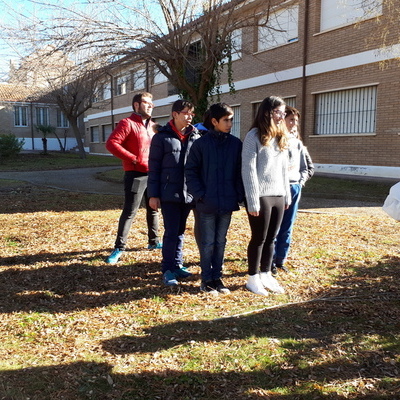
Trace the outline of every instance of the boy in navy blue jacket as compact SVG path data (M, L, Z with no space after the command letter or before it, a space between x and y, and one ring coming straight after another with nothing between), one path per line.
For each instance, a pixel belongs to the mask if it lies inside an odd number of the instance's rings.
M185 167L185 173L188 192L194 196L199 219L201 241L200 248L200 263L202 280L200 289L205 292L213 294L224 293L229 293L229 289L221 282L227 231L229 227L233 211L239 210L239 204L244 198L244 191L241 176L241 157L242 143L240 139L230 134L233 120L233 109L225 103L216 103L209 108L209 117L213 128L194 142L189 154Z

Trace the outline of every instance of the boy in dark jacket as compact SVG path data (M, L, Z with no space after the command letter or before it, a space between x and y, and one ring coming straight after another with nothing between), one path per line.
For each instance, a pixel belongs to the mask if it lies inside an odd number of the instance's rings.
M227 231L230 224L232 212L239 209L239 204L244 198L244 191L241 176L241 157L242 143L240 139L235 137L230 134L233 118L233 109L225 103L212 104L209 110L209 115L213 128L194 143L191 149L185 168L186 181L189 193L195 198L197 211L199 215L200 233L201 238L200 249L200 263L202 279L200 290L212 294L229 293L229 289L221 282Z
M155 210L161 207L164 225L164 231L162 251L162 269L164 285L177 287L179 278L184 278L192 275L183 266L183 244L187 218L194 205L193 198L187 191L184 174L184 166L190 149L194 141L200 137L196 128L191 125L194 107L191 103L185 100L177 100L172 107L172 119L154 135L150 147L147 191L149 198L150 207Z

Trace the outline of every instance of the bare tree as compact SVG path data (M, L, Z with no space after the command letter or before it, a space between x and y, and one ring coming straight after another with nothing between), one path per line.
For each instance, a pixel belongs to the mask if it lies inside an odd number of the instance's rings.
M35 96L45 96L47 100L57 105L68 120L74 134L77 144L80 157L85 159L86 155L83 142L84 136L83 126L79 126L79 120L88 109L92 108L93 100L97 95L100 89L100 84L104 79L106 68L99 68L98 63L94 65L87 58L83 61L74 62L63 52L48 44L47 46L32 53L22 59L19 67L13 70L9 77L9 82L21 84L35 88ZM77 54L75 51L74 55L76 59Z
M21 19L18 27L12 31L15 38L32 43L37 47L49 44L66 54L80 53L85 55L87 65L98 65L133 62L142 60L158 68L177 89L180 94L193 102L201 114L206 109L208 96L214 93L219 84L219 76L224 65L230 70L230 56L235 49L232 38L238 30L260 25L266 26L271 5L278 2L271 0L122 0L89 0L72 5L70 1L64 5L61 0L59 2L30 0L30 3L47 9L47 13L31 15L28 19ZM232 84L232 74L229 70L227 75Z

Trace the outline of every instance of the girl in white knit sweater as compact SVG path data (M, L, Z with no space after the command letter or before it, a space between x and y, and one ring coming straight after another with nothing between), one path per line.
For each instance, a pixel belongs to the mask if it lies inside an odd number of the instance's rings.
M244 139L242 154L242 175L246 198L246 204L251 232L251 239L249 243L247 252L248 260L248 280L245 287L253 293L268 296L266 288L275 293L284 293L284 290L271 273L271 268L274 251L274 241L280 226L285 208L289 207L291 200L288 173L288 135L284 120L285 116L285 103L280 97L270 96L263 100L259 107L257 114L250 130Z

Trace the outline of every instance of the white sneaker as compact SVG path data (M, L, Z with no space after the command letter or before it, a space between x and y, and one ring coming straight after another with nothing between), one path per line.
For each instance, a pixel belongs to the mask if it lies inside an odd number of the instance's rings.
M272 292L274 293L281 294L285 293L285 291L281 285L278 282L272 275L271 271L267 272L261 272L260 275L260 279L263 286L264 287L268 289Z
M268 296L268 292L265 290L261 281L259 273L255 275L250 275L248 276L248 280L246 284L246 288L253 293L265 296Z

